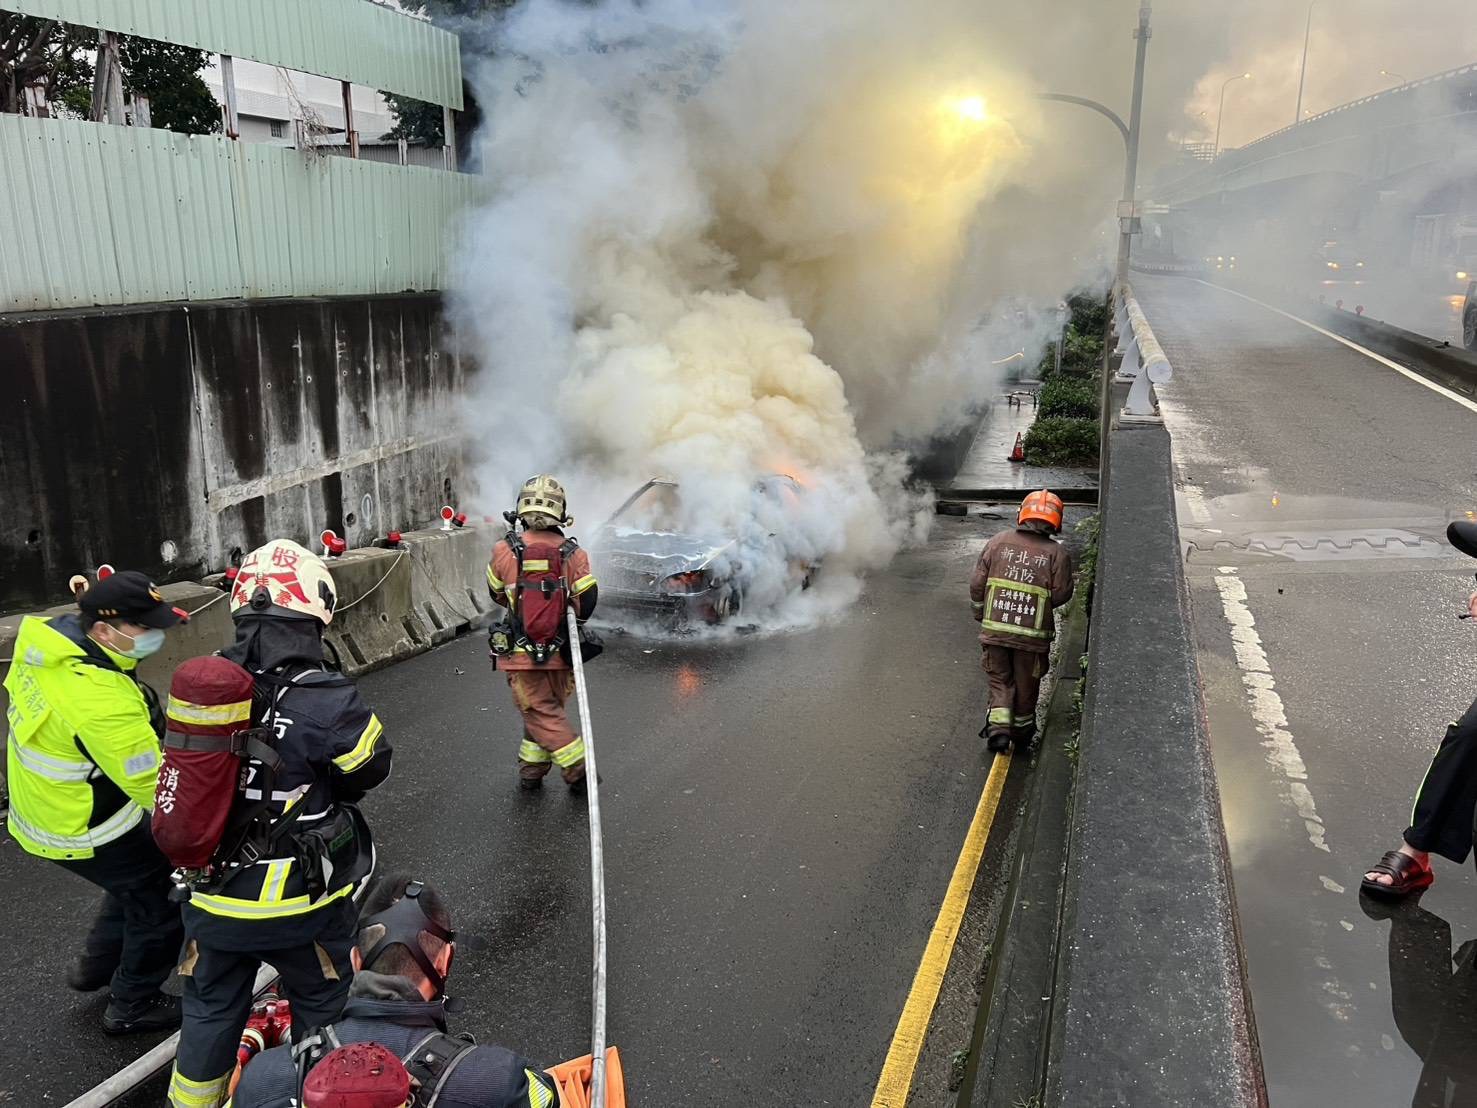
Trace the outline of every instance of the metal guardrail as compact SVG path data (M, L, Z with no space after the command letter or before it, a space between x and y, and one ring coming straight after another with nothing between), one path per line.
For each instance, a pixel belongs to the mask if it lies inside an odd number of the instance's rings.
M1132 422L1160 420L1160 414L1153 386L1171 381L1173 370L1128 283L1122 282L1114 291L1114 315L1118 344L1115 353L1122 355L1122 362L1114 380L1120 383L1131 383L1126 403L1118 418Z

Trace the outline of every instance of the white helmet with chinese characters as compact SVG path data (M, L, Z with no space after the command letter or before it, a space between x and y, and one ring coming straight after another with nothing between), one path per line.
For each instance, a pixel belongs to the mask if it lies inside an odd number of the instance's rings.
M336 605L336 591L332 576L319 556L290 539L274 539L248 554L241 564L231 593L230 606L232 615L259 615L293 619L316 619L326 626L331 623Z

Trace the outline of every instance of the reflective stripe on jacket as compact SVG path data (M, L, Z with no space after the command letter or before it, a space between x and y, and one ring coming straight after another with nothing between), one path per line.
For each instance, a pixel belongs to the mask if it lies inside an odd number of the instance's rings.
M137 826L152 808L160 757L159 738L152 721L149 701L131 671L138 664L87 639L77 616L25 617L17 634L13 660L4 682L11 702L8 711L7 778L10 796L8 831L28 853L55 859L84 859Z

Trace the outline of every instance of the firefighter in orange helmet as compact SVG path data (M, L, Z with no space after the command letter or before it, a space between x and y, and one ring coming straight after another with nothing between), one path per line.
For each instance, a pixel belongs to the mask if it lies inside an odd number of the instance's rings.
M506 620L492 629L489 637L495 668L505 672L516 705L523 718L524 732L518 755L520 788L536 791L553 765L558 767L572 793L585 791L584 743L567 718L566 704L575 687L569 651L580 647L566 642L565 610L572 606L580 622L590 619L599 595L588 554L562 530L573 523L563 486L551 475L532 475L521 487L515 512L507 515L514 528L493 549L486 578L492 600L509 611Z
M1061 531L1064 511L1063 500L1045 489L1030 493L1021 504L1015 529L992 536L981 553L970 581L972 616L980 622L983 663L989 682L988 716L984 734L990 751L1005 752L1013 740L1018 749L1028 746L1036 731L1036 711L1041 682L1049 666L1049 651L1054 632L1054 610L1071 600L1074 586L1071 560L1066 548L1051 537Z

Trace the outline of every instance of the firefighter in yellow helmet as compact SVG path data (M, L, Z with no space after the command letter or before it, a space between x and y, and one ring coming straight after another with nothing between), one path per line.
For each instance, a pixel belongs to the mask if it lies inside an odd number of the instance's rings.
M1045 489L1028 494L1020 508L1015 529L997 534L988 541L975 566L970 585L972 616L980 622L983 663L989 682L988 716L984 731L989 751L1005 752L1013 740L1018 749L1028 746L1035 734L1037 702L1042 679L1048 670L1050 645L1054 634L1054 610L1068 602L1073 594L1073 574L1069 552L1052 537L1061 531L1064 509L1061 499Z
M567 719L566 704L574 688L565 612L572 605L580 622L589 619L595 609L598 593L588 554L562 530L571 524L564 487L551 475L535 475L522 484L515 512L510 514L513 529L494 547L487 575L492 600L510 611L506 622L494 627L490 639L495 667L506 672L513 699L523 718L524 732L518 755L520 784L524 790L538 789L552 766L557 766L572 792L584 790L584 744Z
M253 983L261 963L274 966L293 1009L294 1036L338 1019L348 995L357 915L352 895L371 876L375 856L369 830L354 804L391 773L392 751L381 724L351 682L326 662L322 637L338 606L333 578L319 556L290 540L277 538L244 559L230 597L236 639L222 654L251 673L256 684L249 714L252 725L270 732L275 758L250 757L238 783L219 848L210 868L191 880L183 914L186 940L181 964L183 1024L168 1097L175 1108L215 1108L225 1102L241 1033L250 1012ZM170 699L170 719L187 722L199 707Z

